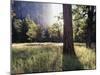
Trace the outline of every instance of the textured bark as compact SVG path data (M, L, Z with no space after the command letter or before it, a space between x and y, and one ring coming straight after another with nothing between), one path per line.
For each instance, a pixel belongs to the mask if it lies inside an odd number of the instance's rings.
M74 55L75 55L73 41L73 34L72 21L72 9L71 5L67 4L63 4L63 11L64 25L64 42L63 40L64 44L63 49L63 54Z

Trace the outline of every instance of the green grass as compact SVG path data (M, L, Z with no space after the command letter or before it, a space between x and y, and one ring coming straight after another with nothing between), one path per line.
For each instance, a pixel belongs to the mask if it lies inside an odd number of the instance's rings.
M65 70L69 71L67 70L76 70L91 69L95 69L96 67L96 57L95 50L91 49L87 49L84 45L84 44L80 46L80 44L75 44L75 47L76 57L73 57L66 55L63 56L62 52L63 50L63 45L58 45L54 43L55 44L50 43L52 44L30 44L26 43L28 44L13 44L12 47L12 54L11 69L12 73L30 73L35 72L33 73L40 72L52 72ZM63 58L64 56L64 60Z
M85 47L86 46L79 46L75 45L75 51L76 55L77 56L73 57L66 55L62 56L64 57L63 62L63 69L67 71L72 70L91 70L96 69L96 54L94 49L90 49Z
M49 71L47 72L54 71L62 71L62 56L61 52L62 54L61 49L63 48L59 47L51 46L44 45L46 46L36 46L38 47L34 46L30 46L14 47L12 49L12 72L15 73L26 73L30 72L28 73L35 72L45 72Z

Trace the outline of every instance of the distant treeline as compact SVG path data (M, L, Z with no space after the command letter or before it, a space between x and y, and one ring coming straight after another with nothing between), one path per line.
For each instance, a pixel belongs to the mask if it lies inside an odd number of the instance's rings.
M25 18L22 20L18 18L15 16L13 16L12 19L12 42L17 42L15 43L20 42L62 42L63 40L63 30L62 32L63 28L61 24L59 26L59 23L55 23L52 25L48 26L44 26L37 24L31 19L30 20L29 16Z
M64 19L63 18L61 15L57 17L59 18L58 21L51 25L40 25L38 24L29 17L30 16L32 15L30 15L28 16L23 19L17 18L16 11L15 13L12 9L12 42L16 43L19 42L63 42L63 32L64 28L63 27L63 23L60 23L60 20ZM73 41L76 42L84 42L88 41L88 40L92 42L96 42L96 10L95 6L88 7L90 6L85 6L73 5L72 11L72 15L73 31Z

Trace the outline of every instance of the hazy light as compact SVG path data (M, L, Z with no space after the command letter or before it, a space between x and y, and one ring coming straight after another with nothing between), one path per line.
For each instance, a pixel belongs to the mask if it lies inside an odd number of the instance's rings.
M55 16L61 16L62 10L62 4L51 4L51 10L50 14L48 14L50 17L49 21L50 19L50 24L52 24L56 22L57 22L57 17Z

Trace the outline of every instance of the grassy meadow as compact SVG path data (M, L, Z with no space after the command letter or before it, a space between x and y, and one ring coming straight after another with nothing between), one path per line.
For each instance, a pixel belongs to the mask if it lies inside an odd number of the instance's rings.
M61 43L19 43L17 43L12 44L12 54L11 69L12 73L30 73L45 72L49 72L62 71L67 70L65 71L74 70L80 70L91 69L95 69L96 67L96 54L95 49L90 49L85 47L85 44L81 43L75 43L74 46L76 54L76 57L71 57L67 55L63 55L62 52L63 54L63 44Z

